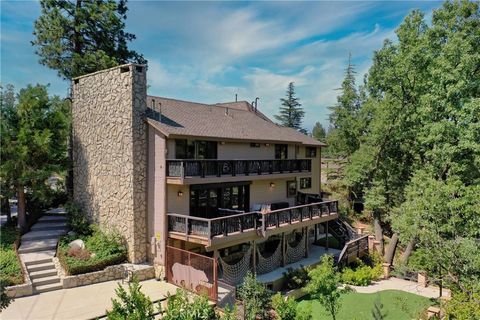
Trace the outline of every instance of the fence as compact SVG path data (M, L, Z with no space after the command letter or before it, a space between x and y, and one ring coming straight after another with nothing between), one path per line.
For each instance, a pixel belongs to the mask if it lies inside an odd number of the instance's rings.
M166 263L167 269L167 281L175 285L180 286L190 291L200 294L205 294L212 300L216 301L218 292L217 282L218 278L217 271L217 266L214 259L203 255L176 248L169 246L166 247L167 259Z

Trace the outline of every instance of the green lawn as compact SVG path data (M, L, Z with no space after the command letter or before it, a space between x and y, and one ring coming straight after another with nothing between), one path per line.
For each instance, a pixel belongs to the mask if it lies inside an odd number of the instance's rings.
M394 290L387 290L371 294L357 293L348 293L342 297L342 306L337 316L337 320L356 320L373 319L371 312L374 306L375 300L379 295L380 301L383 305L382 313L385 315L385 320L403 320L418 319L420 315L432 302L427 298L406 292ZM332 319L331 317L320 304L319 302L307 296L299 302L299 308L304 307L308 304L312 304L312 314L314 320Z

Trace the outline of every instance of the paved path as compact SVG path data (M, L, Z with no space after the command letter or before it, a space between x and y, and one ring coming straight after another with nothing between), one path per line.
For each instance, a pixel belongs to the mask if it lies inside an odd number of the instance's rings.
M57 208L46 212L32 227L30 231L21 237L21 244L18 250L20 258L25 265L30 278L32 282L35 293L45 292L63 288L54 265L52 259L55 255L56 248L60 237L68 232L65 212L62 208Z
M118 283L122 283L122 281L110 281L102 283L68 289L57 290L40 294L16 299L10 306L1 313L0 318L3 320L25 320L30 319L35 320L58 319L66 320L77 319L83 319L81 320L96 318L105 315L105 310L111 307L111 299L116 297L115 293ZM177 287L171 284L161 281L153 280L141 281L142 290L153 302L165 298L169 292L172 294L176 292Z
M387 280L383 280L375 282L368 286L351 286L356 292L363 293L375 293L379 291L390 290L399 290L419 295L430 298L439 298L439 288L434 286L424 287L415 282L405 280L391 277Z

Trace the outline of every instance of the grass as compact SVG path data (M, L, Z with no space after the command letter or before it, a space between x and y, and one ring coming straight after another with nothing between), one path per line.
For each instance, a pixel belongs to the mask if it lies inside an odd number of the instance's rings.
M384 319L389 320L402 320L419 319L421 315L427 307L434 303L428 298L405 292L396 290L387 290L372 294L358 293L348 293L343 296L341 302L341 308L337 316L337 320L352 320L356 319L360 320L373 318L371 312L375 304L375 300L379 298L383 305L382 312L385 316ZM304 307L311 303L312 309L313 320L318 320L331 319L331 316L327 313L322 305L316 300L312 300L309 296L305 296L299 303L299 308Z
M20 284L24 282L23 275L20 263L14 249L14 242L19 236L18 230L14 227L2 227L0 230L0 280L8 286Z

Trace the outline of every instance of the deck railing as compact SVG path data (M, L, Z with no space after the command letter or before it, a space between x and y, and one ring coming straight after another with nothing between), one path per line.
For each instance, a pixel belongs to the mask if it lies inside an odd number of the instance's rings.
M353 261L357 258L359 258L368 253L368 235L364 235L350 241L346 243L338 258L338 265L345 265Z
M211 219L204 218L171 213L168 214L168 230L189 236L196 236L201 238L210 239L219 236L227 236L232 234L255 230L265 235L268 230L282 227L288 225L319 218L329 216L337 213L338 207L338 201L335 200L309 204L286 208L263 213L258 211L230 215Z
M167 171L166 173L168 177L202 177L214 176L219 177L223 176L250 175L254 175L273 174L291 172L311 172L311 159L271 159L269 160L167 160Z

